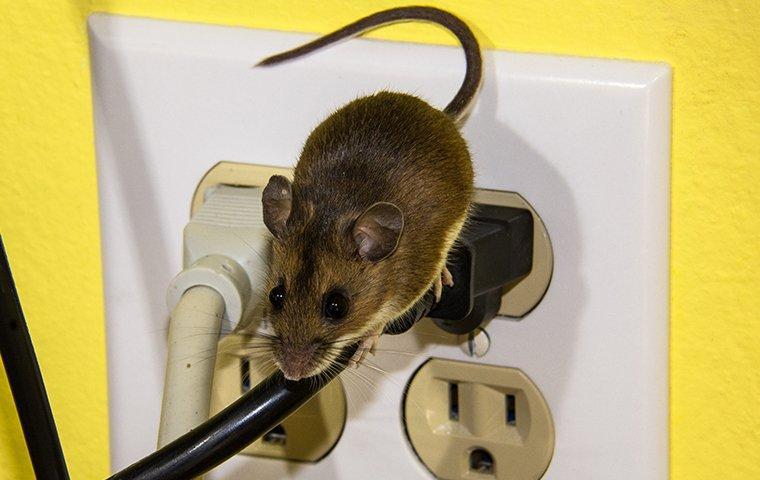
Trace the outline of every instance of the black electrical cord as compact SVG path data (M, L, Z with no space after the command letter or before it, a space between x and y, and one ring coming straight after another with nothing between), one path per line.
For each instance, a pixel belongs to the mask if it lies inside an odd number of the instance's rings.
M279 371L271 375L221 412L191 431L157 451L112 476L109 480L189 480L205 473L240 451L273 428L307 401L344 369L359 345L355 344L344 349L333 368L320 379L309 378L294 382L286 379ZM69 478L44 386L10 271L4 248L0 237L0 348L37 479L54 480L68 480ZM432 306L430 295L426 295L399 324L407 328L426 314Z
M270 430L316 394L326 384L341 372L356 349L357 344L345 349L328 376L319 381L309 378L298 381L289 381L278 371L256 386L224 410L183 436L111 477L110 480L187 480L203 474L237 453Z
M0 235L0 352L25 438L36 479L53 480L69 480L69 475L37 360L21 307L2 240Z
M266 433L311 398L327 383L341 372L358 346L352 345L344 350L331 372L319 381L311 378L295 382L286 380L279 370L224 410L188 433L111 477L110 480L189 480L205 473L226 460ZM0 348L36 475L38 479L69 480L66 466L29 334L23 316L3 246L0 237ZM478 278L474 277L464 293L445 290L440 303L436 305L432 291L427 292L413 308L389 324L386 333L396 334L404 332L426 315L444 312L447 303L467 303L472 308L474 293L478 293ZM495 217L500 227L485 225L484 233L471 242L470 250L474 250L497 231L518 232L507 236L507 244L525 248L530 244L526 239L532 224L519 221L523 217L507 209ZM517 252L524 262L507 270L516 278L529 272L529 254ZM475 269L476 261L461 262L470 266L470 275ZM492 289L499 298L501 282ZM479 325L484 319L476 315L474 326ZM523 229L512 228L512 224L519 225L528 225ZM459 274L459 284L468 277ZM486 252L489 245L484 244L480 246ZM492 285L483 287L490 293ZM494 255L485 255L486 261ZM469 257L478 258L472 252Z

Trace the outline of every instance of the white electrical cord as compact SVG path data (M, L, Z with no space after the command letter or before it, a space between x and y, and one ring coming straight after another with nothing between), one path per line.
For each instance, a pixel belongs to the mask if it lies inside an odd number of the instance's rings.
M207 419L209 415L209 403L206 393L213 379L214 363L222 320L225 309L223 297L213 288L205 286L196 286L191 288L184 294L172 313L169 330L169 338L164 391L158 441L159 449L187 432Z
M251 315L262 288L259 281L265 270L271 236L263 223L260 188L217 186L207 192L204 203L184 229L184 270L172 280L167 293L167 303L171 313L169 332L167 363L158 444L159 448L164 446L208 419L213 372L220 335L234 329L243 317Z

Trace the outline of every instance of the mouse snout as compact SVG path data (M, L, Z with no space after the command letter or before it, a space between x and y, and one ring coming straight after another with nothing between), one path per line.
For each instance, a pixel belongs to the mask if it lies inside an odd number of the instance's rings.
M277 357L279 366L285 377L289 380L298 380L310 376L316 365L315 356L317 349L317 345L312 344L306 345L283 345Z

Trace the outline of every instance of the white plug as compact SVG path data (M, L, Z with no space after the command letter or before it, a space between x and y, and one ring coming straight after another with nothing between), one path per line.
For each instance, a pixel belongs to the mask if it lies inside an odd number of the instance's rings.
M221 185L207 189L203 204L184 230L184 270L173 279L167 291L167 305L170 311L175 308L185 291L194 286L205 285L215 289L224 298L225 308L224 320L226 331L234 329L245 315L255 308L256 304L251 305L251 299L258 299L262 291L261 279L267 267L266 262L271 236L263 222L261 199L261 189Z
M167 304L171 312L164 391L158 441L159 448L194 428L208 418L214 366L220 335L233 330L243 318L256 316L256 300L260 298L271 236L262 220L261 189L220 185L207 190L203 204L184 229L184 270L172 280L167 292Z

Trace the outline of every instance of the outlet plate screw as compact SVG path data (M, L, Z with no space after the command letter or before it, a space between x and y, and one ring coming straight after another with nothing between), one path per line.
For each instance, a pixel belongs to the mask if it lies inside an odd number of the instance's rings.
M466 335L459 335L460 348L464 353L470 357L475 357L479 358L484 356L489 351L491 343L490 337L486 330L478 326L478 328Z

